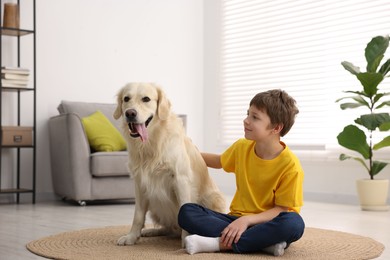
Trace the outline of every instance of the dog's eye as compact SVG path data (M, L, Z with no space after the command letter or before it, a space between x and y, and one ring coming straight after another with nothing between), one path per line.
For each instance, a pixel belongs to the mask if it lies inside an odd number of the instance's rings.
M126 96L124 98L124 102L128 102L130 99L130 97Z
M148 97L143 97L142 100L144 102L149 102L151 99Z

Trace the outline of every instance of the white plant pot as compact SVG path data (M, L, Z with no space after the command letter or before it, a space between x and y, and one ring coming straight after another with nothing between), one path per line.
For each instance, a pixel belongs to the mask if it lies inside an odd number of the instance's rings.
M360 204L362 210L375 211L388 211L390 207L387 203L389 184L389 179L377 179L373 180L367 179L363 179L361 180L357 180L357 190L359 198Z

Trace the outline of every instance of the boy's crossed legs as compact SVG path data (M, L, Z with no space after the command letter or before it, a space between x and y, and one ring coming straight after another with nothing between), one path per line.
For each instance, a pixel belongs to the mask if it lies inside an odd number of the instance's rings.
M219 243L219 238L222 231L232 222L239 217L216 212L208 209L196 204L184 204L180 210L179 215L179 225L185 230L191 234L197 234L188 236L185 240L187 253L192 254L202 252L214 252L219 251L232 250L237 253L249 253L262 251L277 256L283 255L286 247L291 243L297 240L303 235L304 227L304 223L301 217L297 213L287 212L282 213L277 217L271 221L266 223L253 226L246 230L242 235L238 243L232 245L232 248L227 248Z

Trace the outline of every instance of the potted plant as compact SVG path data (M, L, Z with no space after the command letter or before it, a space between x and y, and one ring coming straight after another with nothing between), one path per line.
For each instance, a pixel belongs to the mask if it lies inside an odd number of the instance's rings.
M389 162L376 160L374 157L374 151L390 146L390 135L386 137L381 141L374 143L374 135L380 131L390 131L390 115L386 112L378 112L376 111L390 106L390 92L384 92L379 89L379 85L388 76L390 69L390 59L381 64L384 55L389 45L389 36L375 36L367 45L365 52L366 62L367 60L366 72L361 72L359 67L354 66L352 63L345 61L341 63L343 67L358 79L362 88L357 91L343 91L352 95L338 99L336 102L347 99L349 100L340 104L341 110L348 109L362 108L366 111L355 119L353 124L348 124L337 137L338 143L342 146L353 151L357 152L357 156L353 156L341 154L339 158L341 160L353 159L360 163L366 170L371 178L357 181L357 189L362 210L388 210L387 202L389 183L388 179L378 179L373 178L386 167Z

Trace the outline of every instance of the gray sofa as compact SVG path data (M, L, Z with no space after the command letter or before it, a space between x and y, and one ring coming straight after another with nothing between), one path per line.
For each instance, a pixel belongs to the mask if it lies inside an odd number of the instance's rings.
M92 152L82 123L81 118L87 116L99 110L119 129L119 121L113 119L113 114L116 104L107 104L80 102L62 101L58 108L60 114L49 119L50 146L51 152L51 167L54 192L63 199L76 201L81 205L85 205L87 201L124 199L134 199L134 185L127 169L128 156L126 151L110 152Z

